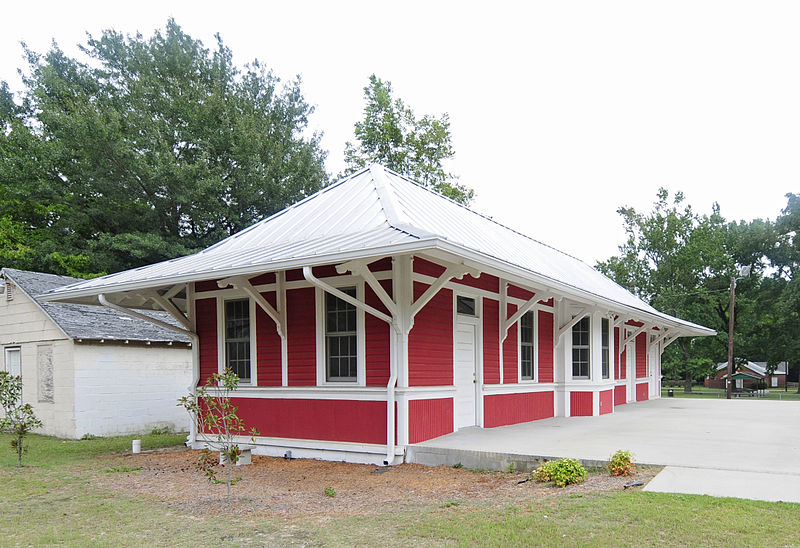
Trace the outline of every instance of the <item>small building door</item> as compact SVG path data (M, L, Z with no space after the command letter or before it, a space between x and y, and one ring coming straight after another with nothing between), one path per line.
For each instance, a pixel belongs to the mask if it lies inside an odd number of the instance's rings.
M476 413L477 409L476 402L477 387L476 362L476 327L475 323L457 322L455 333L454 372L455 397L454 402L454 426L455 430L462 428L477 425Z

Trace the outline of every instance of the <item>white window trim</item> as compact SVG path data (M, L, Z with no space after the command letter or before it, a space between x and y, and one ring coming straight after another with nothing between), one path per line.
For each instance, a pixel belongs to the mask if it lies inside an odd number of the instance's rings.
M357 374L355 382L351 381L328 381L326 373L325 338L325 291L321 288L315 286L316 358L316 386L336 386L340 387L355 386L366 387L366 346L365 323L365 312L361 307L356 307L357 364ZM356 299L363 302L365 297L365 285L363 279L353 280L351 277L348 281L336 279L327 280L334 288L341 289L356 286Z
M249 305L250 349L250 382L240 382L240 386L258 386L257 372L258 374L258 362L256 338L257 334L255 308L256 302L242 291L241 294L237 293L224 296L217 296L217 326L218 374L224 374L225 368L225 301L248 299Z
M537 383L539 378L538 371L538 355L539 351L538 330L538 322L539 310L535 307L528 312L533 315L532 360L532 379L522 379L521 349L522 345L521 340L521 321L522 317L516 322L517 326L517 370L518 374L517 378L517 382L521 384L526 383Z
M592 381L592 368L593 364L592 351L593 328L594 324L591 313L582 317L581 320L572 327L569 332L569 360L570 364L569 368L570 380L582 382L588 382ZM585 317L589 322L588 332L589 330L588 361L588 376L584 376L576 377L573 375L574 371L573 356L573 338L572 336L573 330Z
M19 369L18 375L22 376L22 357L21 346L8 346L4 348L4 357L3 370L12 373L9 368L9 354L14 351L18 352L19 360L18 359L20 371Z
M614 363L613 356L614 348L613 344L614 330L613 322L610 318L603 317L600 321L600 378L605 381L612 380L614 377ZM602 339L603 331L603 323L608 324L608 375L604 376L602 371L603 349L603 343Z

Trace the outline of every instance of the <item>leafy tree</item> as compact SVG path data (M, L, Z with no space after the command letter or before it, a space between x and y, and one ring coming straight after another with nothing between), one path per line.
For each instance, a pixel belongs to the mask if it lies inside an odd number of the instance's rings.
M231 403L231 394L238 388L239 376L228 368L224 374L215 373L207 379L206 383L193 393L179 399L179 405L186 409L195 425L198 438L208 446L219 452L227 471L225 480L219 480L214 467L216 463L208 448L203 449L198 465L212 484L225 483L227 488L227 503L230 504L231 496L231 487L240 481L241 477L233 478L233 466L238 462L241 452L236 438L247 433L252 437L260 434L254 427L246 433L244 421L238 416L238 408Z
M800 342L796 334L800 331L800 237L800 194L786 194L787 204L780 216L776 219L775 226L777 243L765 252L776 271L772 283L776 301L775 313L772 319L774 323L771 330L773 348L778 355L793 362L800 360ZM798 382L798 393L800 393L800 382ZM772 361L780 361L777 356Z
M35 416L31 404L22 404L22 380L20 376L14 376L5 371L0 371L0 407L4 413L0 420L0 431L12 435L11 446L16 450L18 458L18 466L22 467L22 455L27 449L23 444L27 434L36 428L41 427L43 423Z
M439 118L428 115L418 119L411 108L400 99L393 98L391 83L382 81L373 74L364 90L365 105L363 121L355 123L356 144L347 141L345 150L346 174L354 173L371 163L380 163L397 172L413 179L460 203L469 204L475 191L457 183L457 178L445 170L443 163L454 156L451 140L449 116L445 113Z
M44 270L82 274L115 271L182 255L218 241L314 192L328 182L318 134L307 135L308 116L313 110L301 95L299 79L284 83L257 61L240 69L233 65L231 51L218 36L215 49L207 49L170 19L164 31L156 31L151 37L129 36L110 30L89 39L81 48L88 61L71 58L55 45L44 55L24 47L29 66L19 104L13 100L6 84L0 85L0 153L0 218L9 217L27 234L22 240L30 249L30 258ZM0 250L14 248L17 239L0 239ZM27 266L19 256L5 266Z
M727 346L728 283L736 265L730 247L727 226L716 205L710 215L698 215L684 202L685 196L679 192L670 199L669 192L661 188L651 212L642 214L629 207L622 207L617 211L623 218L627 240L620 248L620 254L597 264L598 269L658 309L693 322L718 328L718 337L682 338L666 349L663 359L664 374L683 377L686 383L686 390L690 392L692 380L709 374L714 363L726 358Z

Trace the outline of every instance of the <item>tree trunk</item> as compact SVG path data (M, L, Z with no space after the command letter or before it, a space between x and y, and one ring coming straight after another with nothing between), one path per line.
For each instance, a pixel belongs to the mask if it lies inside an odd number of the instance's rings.
M23 437L19 436L17 439L17 445L18 463L18 467L22 467L22 460L23 444L22 446L23 441Z
M226 461L226 465L228 469L227 472L227 505L230 506L231 498L231 489L232 477L233 463L230 457L230 448L228 451L228 457Z
M686 372L686 377L684 381L684 393L692 393L692 387L693 381L692 376L690 372Z

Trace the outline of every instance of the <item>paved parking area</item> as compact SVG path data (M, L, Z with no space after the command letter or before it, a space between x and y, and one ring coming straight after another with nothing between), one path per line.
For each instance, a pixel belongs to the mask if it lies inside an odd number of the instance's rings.
M664 398L616 407L614 414L597 417L558 418L489 429L471 428L419 444L423 447L518 455L534 455L550 457L574 457L586 460L607 460L616 449L632 450L638 463L670 466L678 469L666 469L648 486L651 490L697 493L800 502L800 402ZM747 485L770 483L763 496ZM691 469L681 481L680 469ZM721 472L751 473L759 475L726 474Z

